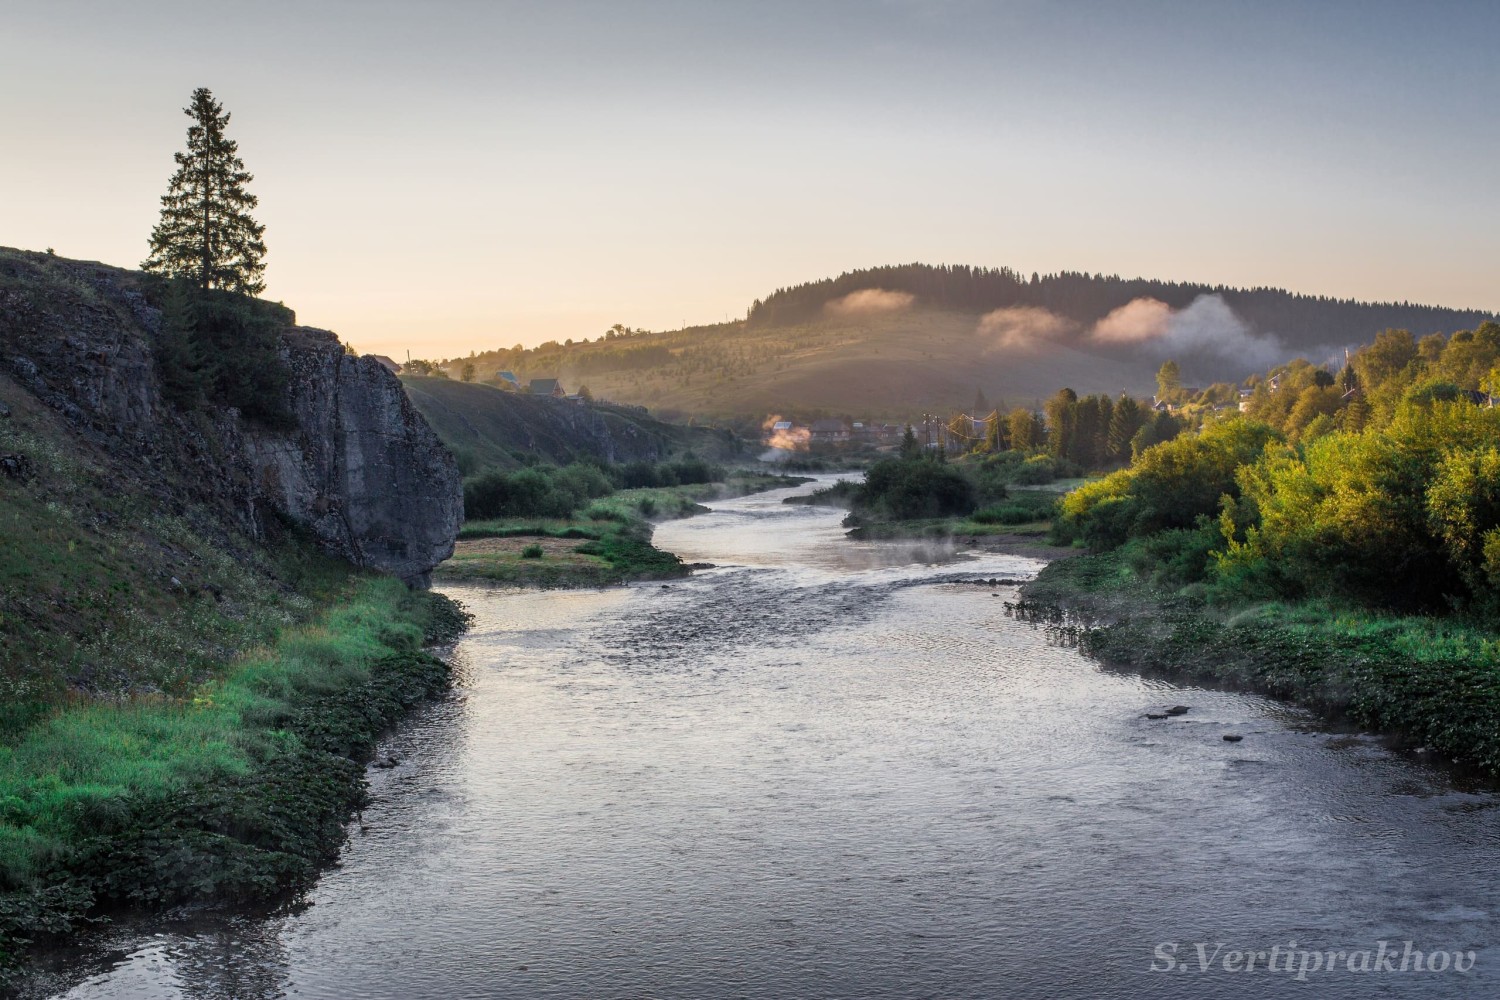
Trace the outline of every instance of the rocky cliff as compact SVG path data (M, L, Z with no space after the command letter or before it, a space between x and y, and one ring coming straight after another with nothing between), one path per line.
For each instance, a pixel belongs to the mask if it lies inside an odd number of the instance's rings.
M321 548L359 565L395 574L413 584L424 584L431 568L449 556L462 515L462 484L455 461L410 402L397 379L371 359L348 355L332 333L294 326L288 310L279 355L288 372L283 410L293 416L286 428L271 429L211 400L201 409L187 414L166 402L151 346L163 319L148 297L144 278L135 272L20 251L0 250L0 367L11 381L61 417L83 444L106 453L123 473L146 483L165 511L179 513L189 505L212 508L231 527L255 540L287 526L305 531Z

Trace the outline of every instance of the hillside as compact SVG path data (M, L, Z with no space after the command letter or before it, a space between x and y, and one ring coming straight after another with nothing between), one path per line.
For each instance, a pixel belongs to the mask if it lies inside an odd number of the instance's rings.
M1029 405L1064 384L1081 393L1151 393L1156 369L1169 356L1180 363L1185 381L1198 384L1231 379L1301 354L1322 361L1393 326L1424 334L1474 328L1491 314L1401 303L1364 303L1284 292L1066 273L1025 279L1011 270L911 265L860 271L779 291L751 305L746 321L658 333L615 329L592 341L486 352L472 358L484 380L505 368L527 378L560 376L571 389L585 384L596 397L648 406L665 414L754 418L778 412L898 418L968 406L981 390L992 404Z
M718 461L739 456L740 441L726 431L665 423L636 408L598 404L587 405L502 391L494 386L435 377L403 376L402 381L412 402L467 472L481 467L514 468L533 455L560 465L584 458L613 463L660 460L690 451L708 460Z

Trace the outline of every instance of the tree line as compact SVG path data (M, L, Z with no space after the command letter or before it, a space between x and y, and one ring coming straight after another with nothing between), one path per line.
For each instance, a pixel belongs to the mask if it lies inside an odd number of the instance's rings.
M874 288L912 294L923 306L973 312L1020 306L1040 307L1087 326L1137 298L1154 298L1175 309L1185 308L1202 295L1217 295L1254 329L1275 332L1293 349L1309 350L1318 345L1359 342L1382 328L1453 331L1473 327L1493 317L1483 311L1450 309L1404 302L1373 303L1299 294L1269 287L1243 288L1187 282L1176 282L1067 271L1045 275L1033 272L1029 278L1012 269L914 263L850 271L835 277L782 288L752 304L746 316L750 327L792 326L819 319L827 303L854 292Z

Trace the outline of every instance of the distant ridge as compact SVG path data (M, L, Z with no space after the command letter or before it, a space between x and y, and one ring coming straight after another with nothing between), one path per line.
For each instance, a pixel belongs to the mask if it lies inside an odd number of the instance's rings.
M980 313L1019 306L1043 308L1081 324L1093 324L1137 299L1154 299L1180 311L1202 296L1218 296L1255 331L1278 335L1287 347L1304 351L1335 344L1365 342L1381 329L1402 328L1420 334L1471 329L1497 314L1404 302L1369 302L1299 294L1276 288L1249 288L1070 272L1025 277L1013 269L913 263L848 271L838 276L780 289L751 305L746 322L752 327L797 325L819 318L828 302L870 288L912 294L919 306Z
M969 406L980 391L989 401L1031 407L1062 385L1086 393L1151 395L1160 363L1171 357L1189 384L1233 383L1299 356L1336 369L1345 349L1371 342L1384 328L1405 328L1420 336L1476 328L1494 314L1401 302L1369 303L1262 288L1253 289L1067 272L1026 277L1008 268L913 264L850 271L838 276L778 290L751 305L742 321L656 333L615 327L590 340L490 351L470 357L483 381L502 369L528 378L562 378L570 388L585 383L596 397L651 407L668 418L698 417L759 423L772 414L832 415L858 419L905 419Z

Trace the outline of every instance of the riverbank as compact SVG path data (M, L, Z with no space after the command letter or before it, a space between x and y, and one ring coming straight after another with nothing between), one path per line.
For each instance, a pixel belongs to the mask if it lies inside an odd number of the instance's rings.
M675 579L688 575L692 567L652 544L653 523L706 512L703 501L729 498L804 484L808 478L741 470L719 482L621 490L599 499L570 518L513 517L469 522L462 527L453 557L434 570L434 577L445 582L478 582L548 588L584 588L617 585L635 581Z
M1052 562L1026 586L1013 610L1020 617L1061 627L1077 639L1080 650L1109 666L1174 680L1263 694L1310 709L1334 725L1350 725L1381 734L1401 748L1475 770L1491 779L1500 777L1500 636L1467 620L1399 615L1310 601L1216 607L1189 593L1150 587L1117 552Z
M339 853L349 815L365 801L364 761L378 736L411 705L447 687L450 668L425 647L454 640L466 626L467 614L442 595L410 590L392 578L354 575L336 599L302 626L284 628L270 645L239 657L217 680L202 683L189 698L147 697L79 703L53 711L0 751L0 977L16 972L30 946L70 936L123 908L153 909L195 901L239 903L264 900L305 887Z

